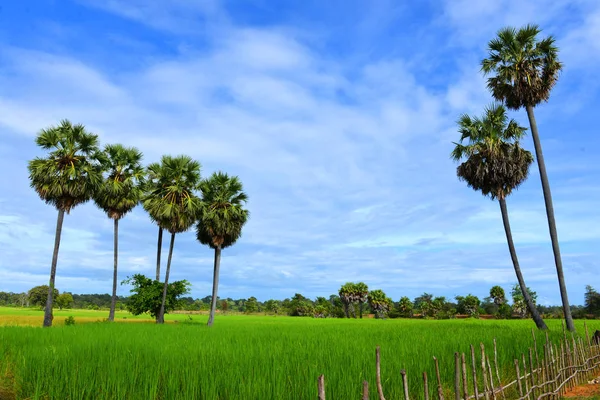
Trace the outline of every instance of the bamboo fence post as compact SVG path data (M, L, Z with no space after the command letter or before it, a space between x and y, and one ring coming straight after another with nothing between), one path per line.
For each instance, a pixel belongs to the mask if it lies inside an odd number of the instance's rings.
M525 388L525 392L527 396L527 398L531 398L530 394L529 393L529 388L528 373L527 368L526 359L524 354L522 354L522 359L523 369Z
M537 382L536 378L536 374L534 373L533 356L532 352L533 353L531 348L529 348L529 358L530 372L530 377L532 392L532 396L535 400L536 396L536 391L534 387L536 386Z
M505 399L506 397L502 383L499 371L497 353L497 349L496 338L493 339L494 349L494 361L496 374L498 381L500 390L503 398Z
M400 371L402 378L404 393L404 398L405 400L409 400L409 392L408 388L407 375L405 370L403 369Z
M428 382L427 373L425 372L423 372L423 376L424 392L424 400L429 400L429 395Z
M585 319L584 321L584 327L586 338L586 342L588 346L591 346L591 344L588 329Z
M554 373L556 380L556 382L554 382L555 388L554 390L557 391L561 382L559 381L562 377L563 372L561 371L560 360L559 348L557 344L555 342L551 347ZM557 393L555 397L559 397L559 393Z
M455 374L454 381L455 379L454 386L455 396L455 400L460 400L461 398L460 388L461 384L461 373L460 358L460 354L456 351L454 355L455 361Z
M442 387L440 373L438 359L434 356L435 367L437 380L438 386L437 384L438 399L440 400L444 400L443 390Z
M484 396L486 400L489 400L488 385L488 380L485 362L486 357L485 352L485 348L483 343L480 343L481 355L481 367L482 371L483 381Z
M467 373L466 358L464 353L462 353L461 356L462 376L463 391L463 395L465 400L468 400L468 380Z
M573 365L571 351L570 345L567 338L566 340L565 338L566 361L568 366L568 377L570 377L573 373ZM573 387L573 379L570 379L567 386L570 388Z
M543 357L541 365L542 371L542 380L543 384L541 389L543 393L550 391L551 389L548 382L551 380L548 370L548 363L549 357L548 344L544 342L543 346L544 354L543 352Z
M565 327L564 320L561 320L561 323L563 335L565 341L567 340Z
M493 379L493 375L490 362L489 357L486 356L487 365L489 374L489 379L491 394L493 396L491 396L493 400L496 400L495 388L494 386Z
M318 377L318 399L320 400L324 400L326 399L325 394L324 375L323 374Z
M524 397L523 396L523 389L521 381L520 376L519 362L518 359L515 359L514 362L517 378L516 377L518 389L520 398Z
M377 389L379 397L380 400L385 400L381 383L380 366L380 348L378 345L376 348L376 381Z
M363 381L363 389L362 400L369 400L369 392L368 381L364 380L366 381Z
M473 345L470 345L471 355L472 367L472 371L473 383L475 400L478 400L479 396L478 388L477 375L477 369L475 356L474 347Z
M532 327L532 332L534 343L535 356L536 366L536 380L537 382L541 382L541 373L539 357L538 351L537 340L534 329Z
M579 386L580 382L579 369L577 366L581 364L579 358L579 354L575 338L572 332L571 331L572 347L573 371L575 375L574 380L574 384Z

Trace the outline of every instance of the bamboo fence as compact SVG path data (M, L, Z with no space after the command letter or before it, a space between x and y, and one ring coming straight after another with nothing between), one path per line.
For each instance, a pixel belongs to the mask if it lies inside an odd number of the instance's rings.
M563 324L563 336L558 343L553 343L549 340L547 331L542 355L538 350L537 341L534 330L532 330L533 344L526 353L522 353L520 359L514 359L515 379L509 382L503 382L498 364L496 340L493 340L493 360L490 359L483 344L479 346L479 357L476 356L477 351L473 345L470 346L470 354L454 353L454 400L505 400L510 399L525 400L560 399L568 389L586 383L600 371L600 342L594 337L591 341L587 327L584 321L585 337L576 337L572 334L568 337ZM400 370L405 400L418 399L430 400L428 377L423 371L423 390L419 393L409 394L406 370ZM437 393L431 394L439 400L445 400L445 393L440 376L439 360L433 356L436 371ZM381 383L380 366L380 350L376 347L376 387L379 400L385 400ZM326 400L325 376L321 374L318 378L318 400ZM369 384L364 380L363 385L362 400L369 400ZM471 373L469 382L469 369Z

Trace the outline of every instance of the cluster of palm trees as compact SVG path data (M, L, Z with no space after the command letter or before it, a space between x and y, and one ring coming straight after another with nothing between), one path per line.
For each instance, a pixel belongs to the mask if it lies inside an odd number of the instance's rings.
M558 50L552 35L538 41L538 35L541 31L537 25L527 25L518 30L511 27L501 29L488 45L489 56L481 62L481 69L488 78L487 85L494 99L498 102L486 108L481 118L462 115L458 122L458 130L461 135L460 142L456 144L451 156L456 162L465 159L457 168L457 176L475 190L481 191L483 195L499 201L502 217L511 258L524 299L538 328L547 329L528 292L519 264L513 240L507 211L506 198L525 181L534 158L531 153L519 145L527 129L521 126L514 120L508 118L506 109L517 110L525 108L529 121L542 184L549 228L566 324L570 332L575 330L565 285L550 188L534 112L534 108L543 101L547 101L563 66L558 59Z
M358 303L359 309L359 317L363 318L364 303L368 303L377 316L381 317L389 311L393 305L393 301L380 289L370 291L367 285L363 282L354 283L352 282L346 282L339 290L339 296L344 308L344 312L347 318L349 318L351 314L356 319L356 314L354 305Z
M48 327L52 325L55 278L64 215L78 205L91 200L114 221L114 259L112 299L108 320L113 321L115 312L118 265L118 221L141 203L158 229L156 280L160 280L162 237L164 229L171 234L160 312L157 316L157 323L163 323L168 283L176 234L185 232L195 225L198 242L214 249L214 267L211 311L208 326L213 324L217 298L221 251L237 241L250 214L244 207L247 198L239 178L218 171L205 180L201 178L199 163L187 156L163 156L160 163L152 163L145 169L142 164L142 153L133 147L125 147L119 144L107 145L101 151L98 136L87 131L83 125L63 120L59 125L41 130L36 139L36 144L49 153L44 157L38 157L30 161L28 167L31 186L45 202L54 206L58 211L55 240L43 326Z

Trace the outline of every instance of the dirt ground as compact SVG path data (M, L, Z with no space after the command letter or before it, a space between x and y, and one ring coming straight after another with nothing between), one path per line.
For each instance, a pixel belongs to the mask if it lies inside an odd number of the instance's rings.
M581 385L571 389L567 391L564 396L565 398L580 399L600 399L600 384L584 384L586 385Z

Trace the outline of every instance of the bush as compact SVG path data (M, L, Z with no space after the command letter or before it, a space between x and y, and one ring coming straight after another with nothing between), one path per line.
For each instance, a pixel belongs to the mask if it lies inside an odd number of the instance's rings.
M75 320L73 316L70 316L65 319L65 325L68 326L75 325Z

